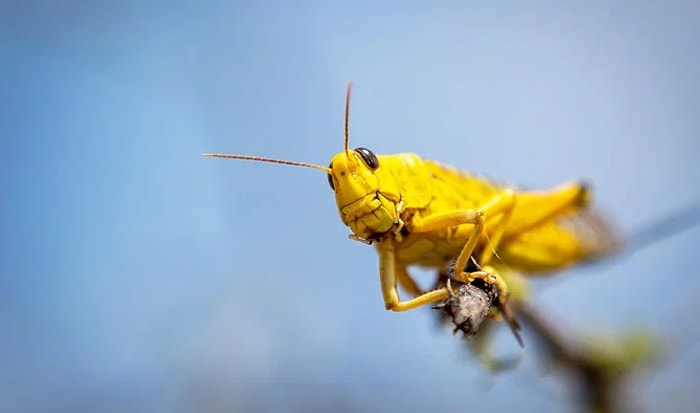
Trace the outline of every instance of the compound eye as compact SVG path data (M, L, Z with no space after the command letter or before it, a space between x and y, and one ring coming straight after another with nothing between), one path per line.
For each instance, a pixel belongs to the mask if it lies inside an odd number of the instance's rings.
M328 182L332 190L335 190L333 181L331 173L327 175L328 181ZM332 169L332 161L329 165L329 169L333 170Z
M368 149L360 147L353 150L358 154L359 154L363 161L371 170L375 170L379 168L379 163L378 159L374 153Z

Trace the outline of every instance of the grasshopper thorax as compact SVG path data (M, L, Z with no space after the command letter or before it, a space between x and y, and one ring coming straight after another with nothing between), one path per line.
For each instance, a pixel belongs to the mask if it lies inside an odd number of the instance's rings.
M371 151L365 148L358 148L353 150L343 151L334 156L329 166L330 171L328 177L329 183L335 194L336 202L341 220L351 229L356 237L367 240L376 240L391 231L393 227L399 223L400 203L400 192L399 185L390 168L382 166L382 156L377 156Z

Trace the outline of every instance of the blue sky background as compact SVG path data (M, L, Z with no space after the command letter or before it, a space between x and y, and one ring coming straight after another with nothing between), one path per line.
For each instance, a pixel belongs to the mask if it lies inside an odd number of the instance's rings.
M372 248L347 240L324 175L314 170L199 158L206 151L246 153L326 164L342 145L342 118L345 83L356 81L351 110L351 144L384 153L409 151L503 180L541 188L582 176L594 182L598 203L627 231L700 200L700 47L700 7L693 1L558 2L377 2L135 1L4 1L0 7L0 169L2 243L0 265L0 405L1 411L253 411L382 411L388 409L558 412L568 401L559 377L540 378L531 346L519 351L506 331L497 344L500 354L523 356L521 368L484 386L485 377L458 339L436 328L429 310L397 314L384 311L377 278L377 259ZM700 401L696 386L700 378L700 328L695 320L700 230L692 229L609 265L570 272L539 285L538 301L571 328L651 326L680 348L663 367L642 377L632 391L646 411L691 411Z

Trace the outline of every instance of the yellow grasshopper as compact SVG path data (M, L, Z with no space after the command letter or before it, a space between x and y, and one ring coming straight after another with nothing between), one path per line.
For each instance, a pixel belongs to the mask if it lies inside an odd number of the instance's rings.
M201 156L258 161L313 168L326 172L330 187L334 192L340 218L351 230L350 239L374 245L378 253L381 290L386 309L394 311L404 311L444 300L450 296L450 289L443 287L427 292L422 291L406 270L409 265L418 265L443 270L453 261L456 280L467 283L480 279L499 288L499 301L506 302L509 287L492 262L495 257L511 269L529 274L549 272L593 258L610 251L612 229L599 219L588 220L594 215L588 208L591 196L589 186L581 182L572 182L547 191L520 191L455 169L410 153L378 155L365 148L349 149L348 118L352 82L349 82L345 99L344 149L333 157L328 167L309 163L246 155L205 153ZM402 301L397 288L397 283L414 297ZM472 256L478 264L476 271L463 272Z

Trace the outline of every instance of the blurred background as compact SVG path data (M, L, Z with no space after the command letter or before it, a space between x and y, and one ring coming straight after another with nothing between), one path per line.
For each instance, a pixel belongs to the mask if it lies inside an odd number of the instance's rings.
M4 1L0 5L0 169L2 246L0 253L0 411L46 411L212 412L329 411L482 411L559 412L571 405L561 376L542 377L532 345L519 349L507 330L499 331L496 353L522 359L517 370L491 379L466 351L464 343L436 324L430 309L398 314L385 311L379 290L376 255L372 247L348 240L325 177L319 171L248 162L202 159L200 152L236 152L326 164L342 147L343 103L346 81L355 81L350 120L351 147L365 146L379 153L412 152L503 181L543 188L580 177L594 182L597 203L628 233L700 200L700 46L700 8L695 1L537 2L405 1L368 2L144 1ZM667 362L635 381L631 396L643 411L694 411L700 401L700 329L697 319L699 229L690 229L608 264L571 271L537 283L537 302L571 331L641 326L652 328L673 346ZM423 286L432 281L430 273L422 273Z

